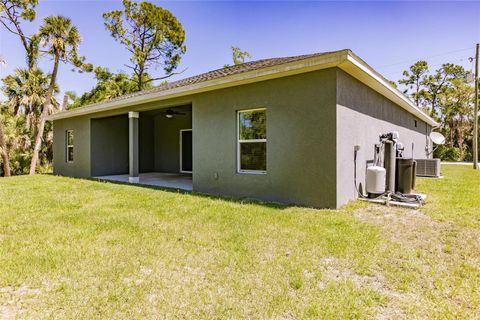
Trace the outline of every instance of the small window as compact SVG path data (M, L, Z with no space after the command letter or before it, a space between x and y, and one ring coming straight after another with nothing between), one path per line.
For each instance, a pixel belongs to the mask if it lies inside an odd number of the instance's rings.
M414 120L414 126L416 129L417 125L417 120Z
M73 162L74 148L74 141L73 130L67 130L66 133L66 161L70 163Z
M237 168L238 172L247 173L266 173L266 145L267 141L266 126L266 109L255 109L251 110L238 111L238 151Z

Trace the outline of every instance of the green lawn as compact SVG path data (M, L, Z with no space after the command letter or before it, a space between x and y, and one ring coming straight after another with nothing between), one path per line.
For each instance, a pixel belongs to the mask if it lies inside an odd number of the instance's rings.
M191 318L195 319L256 318L294 319L301 318L480 318L480 175L466 166L443 166L445 179L419 179L419 191L428 193L430 202L421 210L413 211L354 202L340 210L320 210L237 201L142 187L44 175L14 177L0 180L0 318L134 319L145 318Z

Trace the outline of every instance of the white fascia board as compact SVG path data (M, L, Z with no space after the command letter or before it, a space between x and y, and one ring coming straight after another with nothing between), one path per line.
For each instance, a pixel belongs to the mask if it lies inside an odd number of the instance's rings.
M439 124L411 101L411 100L395 88L384 78L358 58L349 54L345 62L341 63L338 68L340 68L349 74L374 90L386 97L410 113L434 127L438 126Z
M348 49L331 53L280 65L264 68L211 80L158 92L154 92L140 95L129 98L97 104L60 112L49 116L47 120L56 120L78 116L113 110L121 108L155 101L159 101L215 90L251 83L283 77L337 66L347 58L348 54Z

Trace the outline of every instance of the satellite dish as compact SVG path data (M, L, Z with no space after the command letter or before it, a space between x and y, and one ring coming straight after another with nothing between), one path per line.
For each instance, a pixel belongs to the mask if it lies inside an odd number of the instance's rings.
M429 136L434 144L439 145L443 145L445 142L445 138L441 133L437 132L431 132Z

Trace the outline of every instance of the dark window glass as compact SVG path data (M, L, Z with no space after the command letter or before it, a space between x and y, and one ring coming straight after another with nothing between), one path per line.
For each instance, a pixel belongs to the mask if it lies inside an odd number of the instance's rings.
M245 142L240 144L240 169L243 170L266 171L266 142Z
M73 147L70 147L69 145L67 152L68 161L71 162L73 162Z
M66 161L69 162L73 162L73 155L74 143L73 130L70 130L66 131Z

